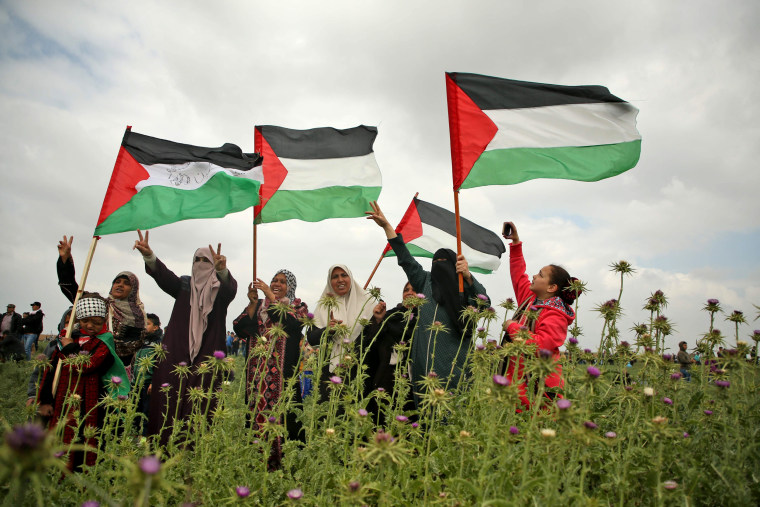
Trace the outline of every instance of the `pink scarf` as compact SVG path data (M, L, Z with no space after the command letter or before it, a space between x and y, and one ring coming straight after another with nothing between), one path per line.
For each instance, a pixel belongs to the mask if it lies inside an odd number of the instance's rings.
M193 362L200 351L203 335L208 325L208 316L211 312L221 284L216 274L213 262L213 255L207 247L197 249L193 258L192 273L190 284L190 312L189 343L190 358ZM211 262L195 261L196 257L207 258Z

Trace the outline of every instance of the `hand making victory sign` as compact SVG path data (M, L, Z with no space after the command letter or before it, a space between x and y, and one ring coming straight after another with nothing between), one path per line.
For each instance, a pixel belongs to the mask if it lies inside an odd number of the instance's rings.
M215 253L213 248L209 243L209 248L212 254L213 258L214 267L216 271L224 271L226 268L226 257L220 253L221 249L221 243L218 243L218 247Z

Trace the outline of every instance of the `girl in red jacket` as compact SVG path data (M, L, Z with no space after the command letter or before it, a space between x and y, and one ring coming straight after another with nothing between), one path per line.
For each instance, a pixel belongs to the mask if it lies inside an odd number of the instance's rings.
M523 325L531 335L525 343L535 343L538 347L538 353L549 355L557 363L554 372L546 377L544 381L547 389L563 387L562 368L558 362L560 358L559 347L563 345L567 335L568 327L576 317L571 305L575 298L575 293L568 290L573 279L564 268L553 264L544 266L530 281L526 271L526 266L522 251L522 244L513 223L507 222L511 228L511 232L502 236L512 241L510 245L510 271L513 288L519 305L512 319L504 322L505 340L512 342ZM527 380L523 378L523 358L519 359L517 378L523 380L519 387L521 403L526 408L531 407L526 392ZM514 379L515 361L510 359L506 375L510 381ZM528 310L537 317L529 320L526 314ZM545 395L551 399L557 395L550 391Z

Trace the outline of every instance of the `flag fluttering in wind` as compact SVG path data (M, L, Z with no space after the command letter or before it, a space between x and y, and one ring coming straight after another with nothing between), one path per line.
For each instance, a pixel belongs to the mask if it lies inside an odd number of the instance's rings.
M410 253L414 256L432 258L438 248L448 248L456 251L456 226L454 213L415 197L395 230L397 234L402 234ZM502 240L497 234L460 216L461 224L462 254L466 257L470 270L481 273L490 273L499 268L501 256L506 250ZM395 255L388 244L382 254L387 257Z
M640 156L641 137L636 128L637 108L613 95L604 86L565 86L518 81L465 73L447 73L446 80L453 172L454 190L481 186L514 184L537 178L550 178L595 181L617 175L635 166Z
M380 170L375 159L373 146L377 133L376 127L361 126L343 130L327 127L304 130L296 130L274 126L255 126L255 148L263 157L264 183L261 188L261 204L255 208L256 223L268 223L294 219L315 222L330 218L362 217L370 209L369 202L377 199L381 191L382 181Z
M255 153L245 153L236 145L228 144L215 148L193 146L151 137L134 132L127 128L113 171L94 234L103 235L155 227L187 219L216 218L251 207L259 203L259 190L262 180L261 157Z

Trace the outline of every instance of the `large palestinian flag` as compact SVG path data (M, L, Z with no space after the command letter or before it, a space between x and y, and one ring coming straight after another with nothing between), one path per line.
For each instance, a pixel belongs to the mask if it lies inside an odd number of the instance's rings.
M635 166L639 159L641 138L636 128L637 109L611 93L604 86L565 86L518 81L465 73L447 73L446 78L454 189L500 184L514 184L537 178L554 178L587 181L595 181L617 175Z
M296 130L273 126L255 126L255 148L263 157L264 183L261 188L261 205L255 208L256 223L277 222L292 219L315 222L330 218L360 217L370 209L369 202L377 199L381 191L382 179L373 151L373 144L377 134L376 127L360 126L343 130L327 127L304 130Z
M259 203L259 188L262 180L261 157L257 154L245 154L237 145L227 144L217 148L200 147L154 138L134 132L128 127L125 133L103 204L94 234L103 235L140 229L148 229L186 219L221 217L229 213L240 211Z
M397 234L401 234L412 256L432 258L436 250L446 247L456 252L456 229L455 214L443 208L421 200L415 197L395 230ZM469 270L481 273L490 273L499 268L501 256L506 250L501 238L496 234L460 216L462 252L468 262ZM386 245L383 256L395 256L390 246Z

